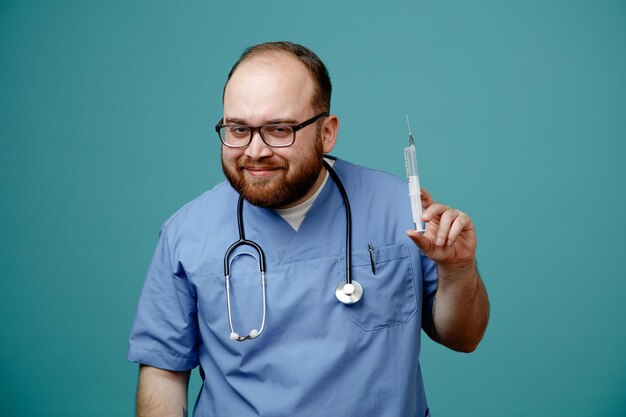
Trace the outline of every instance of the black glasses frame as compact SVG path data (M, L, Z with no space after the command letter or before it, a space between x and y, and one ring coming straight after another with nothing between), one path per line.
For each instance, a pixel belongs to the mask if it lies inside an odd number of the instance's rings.
M220 140L224 146L232 148L240 148L247 147L251 142L255 132L258 131L261 138L266 145L278 148L291 146L295 141L297 131L313 123L322 117L330 116L328 112L323 112L297 125L292 125L281 123L258 126L234 125L226 125L220 124L223 122L223 118L219 120L215 128ZM286 126L291 128L293 132L293 136L291 141L289 144L279 145L273 145L268 143L263 136L262 129L266 127L274 127L276 126ZM250 136L248 142L242 145L234 145L226 143L220 132L223 127L235 127L248 128L250 131Z

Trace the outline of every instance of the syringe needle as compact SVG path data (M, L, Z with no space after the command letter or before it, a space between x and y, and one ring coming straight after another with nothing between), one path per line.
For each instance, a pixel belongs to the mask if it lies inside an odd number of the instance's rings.
M410 124L408 116L408 114L405 114L407 122L409 133L409 143L410 145L414 145L414 141L413 138Z

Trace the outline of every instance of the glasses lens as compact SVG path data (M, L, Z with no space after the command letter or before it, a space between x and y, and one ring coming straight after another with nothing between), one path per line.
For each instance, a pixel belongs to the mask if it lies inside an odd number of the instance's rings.
M270 125L262 127L261 132L264 139L267 144L271 146L281 147L282 146L288 146L292 144L294 140L294 131L292 127L288 125Z
M250 139L250 128L246 126L222 126L219 131L220 137L226 145L236 147L243 146L247 145Z

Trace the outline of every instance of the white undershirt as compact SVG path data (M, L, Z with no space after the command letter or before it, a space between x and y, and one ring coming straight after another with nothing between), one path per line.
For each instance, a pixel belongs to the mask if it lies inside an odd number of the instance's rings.
M329 175L326 170L324 180L316 192L310 198L298 205L293 207L281 209L274 209L281 217L291 225L294 230L298 230L306 215L321 192L327 182ZM336 161L332 159L324 158L332 167Z

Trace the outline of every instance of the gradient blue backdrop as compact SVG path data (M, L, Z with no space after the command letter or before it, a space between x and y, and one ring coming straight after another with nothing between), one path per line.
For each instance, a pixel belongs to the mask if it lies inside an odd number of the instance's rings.
M1 191L0 414L4 416L129 416L133 413L137 366L125 362L127 338L142 282L162 222L180 206L222 179L218 141L212 127L221 115L221 91L228 69L247 45L269 40L291 40L309 46L327 62L335 88L332 109L342 121L335 155L403 176L402 150L407 138L404 114L410 114L418 148L422 183L436 198L469 212L478 228L480 268L492 299L492 320L482 345L471 355L454 353L426 340L422 360L430 406L434 416L621 416L626 414L625 246L626 8L624 1L460 1L247 1L0 1L0 178ZM192 404L200 379L195 374L190 394Z

